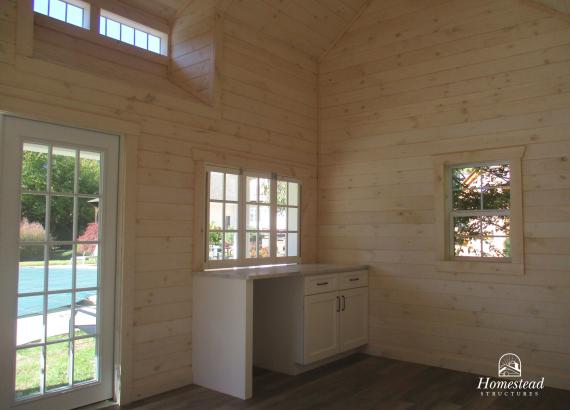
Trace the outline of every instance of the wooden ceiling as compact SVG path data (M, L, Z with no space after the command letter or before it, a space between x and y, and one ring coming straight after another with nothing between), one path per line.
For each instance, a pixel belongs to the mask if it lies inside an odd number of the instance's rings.
M354 20L366 7L373 0L152 0L118 0L171 22L175 19L179 12L191 4L210 2L216 2L218 8L225 12L225 18L232 19L241 24L249 27L258 34L279 40L292 48L300 51L317 60L323 57L338 39L348 28ZM533 0L536 2L562 13L570 14L570 0Z
M319 60L345 31L354 19L370 1L368 0L233 0L226 10L226 18L232 18L247 25L259 34L277 39L293 48Z
M336 41L346 30L354 19L371 0L216 0L228 19L232 19L249 27L259 35L264 35L278 40L318 60ZM211 2L215 0L120 0L127 4L170 21L175 19L179 11L193 2Z

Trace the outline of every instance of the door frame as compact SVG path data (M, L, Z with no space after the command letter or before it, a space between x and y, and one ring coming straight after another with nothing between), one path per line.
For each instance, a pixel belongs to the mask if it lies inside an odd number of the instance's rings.
M7 121L10 118L49 127L58 127L78 130L83 133L106 134L117 138L117 149L113 158L116 162L113 166L115 177L115 191L104 194L113 201L116 212L113 217L114 227L106 228L106 232L113 232L112 245L108 246L107 252L114 254L114 294L108 295L108 299L114 304L114 312L107 321L111 340L111 350L112 364L110 364L112 403L119 403L121 392L125 388L127 371L130 363L126 363L123 356L125 351L123 336L129 333L131 327L123 329L121 324L132 317L124 312L133 307L129 305L126 310L123 295L128 295L132 293L133 285L125 286L124 277L124 270L134 268L134 250L133 245L125 246L126 221L131 220L133 224L128 224L129 235L134 238L134 218L128 218L124 211L128 206L132 207L136 201L136 184L134 191L130 189L130 196L126 190L126 165L136 173L136 139L129 144L131 153L127 158L125 150L125 135L107 130L96 130L63 123L59 123L37 119L0 110L0 190L4 189L4 174L4 153L7 143L4 135ZM12 373L15 369L15 351L14 340L9 339L16 334L16 324L11 332L0 332L1 346L8 346L0 348L0 366L8 366ZM0 401L9 400L6 402L18 409L21 404L37 402L41 404L42 400L31 400L15 404L13 399L14 381L12 378L6 387L0 385ZM11 302L7 308L12 318L16 314L17 306ZM0 208L0 222L6 218L3 204ZM9 287L11 293L17 284L17 278L13 278ZM16 224L12 224L12 234L18 235ZM6 258L0 258L0 266L6 263ZM5 248L1 247L0 254L6 253ZM129 179L137 180L130 174ZM131 298L127 297L129 303Z

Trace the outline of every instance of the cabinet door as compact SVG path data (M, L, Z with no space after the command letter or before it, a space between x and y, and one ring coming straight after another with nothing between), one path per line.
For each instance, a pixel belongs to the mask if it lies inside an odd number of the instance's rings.
M341 299L340 326L340 351L343 352L368 343L368 287L340 291Z
M304 297L304 319L303 364L311 363L331 356L339 352L339 334L338 311L340 304L339 292L326 293L308 296Z

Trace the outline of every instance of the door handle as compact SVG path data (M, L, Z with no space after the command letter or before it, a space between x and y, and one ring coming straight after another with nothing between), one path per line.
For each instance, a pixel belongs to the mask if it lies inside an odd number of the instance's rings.
M346 302L345 297L346 296L342 295L342 311L345 311L346 309Z
M340 312L340 297L338 296L336 296L337 301L337 305L336 312Z

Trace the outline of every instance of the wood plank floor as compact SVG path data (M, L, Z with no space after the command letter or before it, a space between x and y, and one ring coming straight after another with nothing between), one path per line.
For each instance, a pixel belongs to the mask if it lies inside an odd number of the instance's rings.
M254 370L254 399L243 401L200 387L193 385L134 403L120 409L155 410L186 409L208 409L219 410L248 409L292 410L301 409L340 409L344 410L363 409L386 409L390 410L423 409L453 410L458 409L531 409L565 410L570 409L570 391L547 388L537 397L506 398L502 397L481 397L476 390L478 376L471 374L365 355L357 354L299 376L293 377L258 369Z

